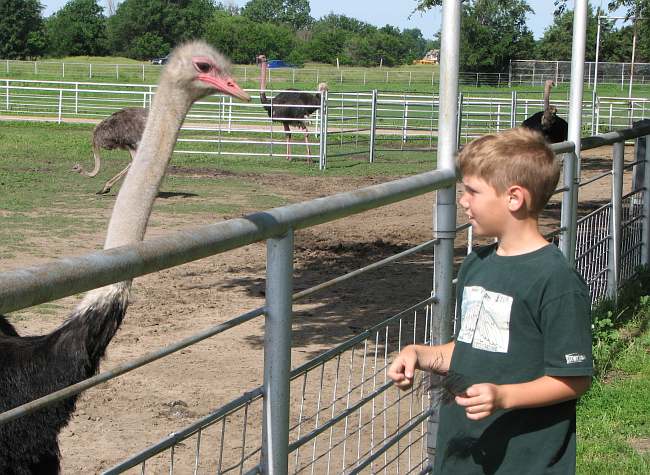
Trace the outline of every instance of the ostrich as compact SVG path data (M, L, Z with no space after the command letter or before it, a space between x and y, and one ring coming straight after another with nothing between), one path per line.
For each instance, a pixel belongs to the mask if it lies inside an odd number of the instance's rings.
M543 134L547 142L552 143L559 143L567 140L568 134L568 125L566 121L557 115L557 108L550 105L550 95L551 89L554 85L553 79L545 81L544 96L544 111L537 112L525 120L522 125L527 128L539 131Z
M303 130L304 130L304 138L308 155L311 155L309 146L308 130L306 122L307 117L319 108L321 103L321 93L328 89L327 83L320 83L318 86L319 93L314 94L292 90L280 93L269 101L265 93L266 85L267 59L264 55L260 55L256 58L260 64L260 99L263 104L266 111L273 121L282 122L287 139L287 159L291 162L291 133L290 126L294 125ZM307 159L311 163L311 156Z
M79 164L74 165L73 170L88 177L94 177L98 174L101 164L100 149L112 150L120 149L129 151L133 160L144 130L148 113L148 109L128 107L115 112L97 124L93 131L92 140L92 146L95 163L92 171L88 172ZM122 171L106 182L103 188L96 194L103 194L108 193L113 185L125 175L130 167L130 162Z
M108 226L105 249L142 241L155 198L167 167L183 120L193 102L218 90L248 102L251 98L229 77L229 62L204 42L191 42L177 48L163 71L139 148L119 194ZM127 281L90 291L64 323L47 335L20 337L6 319L0 316L0 412L27 402L90 377L96 373L107 346L119 327L126 312L131 282ZM77 396L73 397L0 426L0 474L58 474L60 454L57 439L58 433L68 422L75 407Z

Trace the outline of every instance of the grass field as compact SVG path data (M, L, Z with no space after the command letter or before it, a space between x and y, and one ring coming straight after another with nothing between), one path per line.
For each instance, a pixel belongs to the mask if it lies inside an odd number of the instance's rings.
M578 432L578 474L644 474L650 472L650 400L648 396L650 389L650 331L646 330L641 336L632 341L619 357L604 382L596 381L589 392L585 395L578 406L577 420ZM647 322L650 317L650 308L646 299L645 311L640 316Z
M374 89L385 91L423 93L438 92L439 65L404 65L392 68L344 67L338 69L332 65L320 63L307 63L300 69L279 68L271 70L268 87L278 89L294 88L314 91L318 82L327 81L332 91L345 92L370 91ZM99 57L77 56L39 61L36 68L33 62L0 62L0 77L11 79L80 81L122 83L153 84L157 82L162 67L122 57ZM460 90L465 93L508 92L514 90L523 93L541 94L542 87L538 85L522 84L507 87L507 74L503 73L505 80L503 88L486 85L478 86L461 83ZM254 89L259 87L259 68L255 65L233 65L234 75L242 87ZM627 97L628 87L626 82L623 88L618 84L599 84L598 88L600 96ZM650 84L633 86L633 97L647 97L650 93ZM569 84L559 84L554 92L559 98L568 97ZM591 85L584 85L584 99L591 99ZM466 83L470 81L471 74L465 78ZM67 63L63 69L61 63Z

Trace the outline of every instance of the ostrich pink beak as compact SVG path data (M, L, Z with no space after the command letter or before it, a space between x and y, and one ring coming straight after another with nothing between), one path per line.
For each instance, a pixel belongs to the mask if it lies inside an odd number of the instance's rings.
M249 94L242 90L236 82L231 77L227 76L217 77L207 74L199 74L198 79L212 86L219 91L247 102L250 102L251 98Z

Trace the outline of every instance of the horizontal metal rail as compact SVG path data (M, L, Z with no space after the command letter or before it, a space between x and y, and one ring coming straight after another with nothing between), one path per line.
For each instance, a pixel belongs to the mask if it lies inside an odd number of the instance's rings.
M51 263L7 272L0 274L0 314L50 301L179 265L285 233L290 228L296 230L341 218L426 193L453 183L456 179L454 172L436 170L390 182L297 204L290 205L214 224L177 232L170 235L126 246L96 252L82 256L59 259Z
M248 392L226 404L210 414L198 420L180 431L172 433L155 444L133 456L129 460L115 466L103 472L103 475L112 475L121 473L140 464L155 455L169 448L197 432L214 421L216 421L244 405L262 397L264 393L261 386Z

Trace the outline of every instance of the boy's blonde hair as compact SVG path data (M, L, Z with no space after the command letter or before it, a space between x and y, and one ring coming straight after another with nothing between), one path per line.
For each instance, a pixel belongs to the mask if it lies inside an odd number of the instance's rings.
M552 195L559 180L560 168L554 154L540 133L524 128L516 128L494 135L486 135L475 140L464 146L458 156L458 165L461 176L474 176L484 180L500 194L505 192L510 186L518 185L529 191L532 203L527 203L529 213L538 216Z

